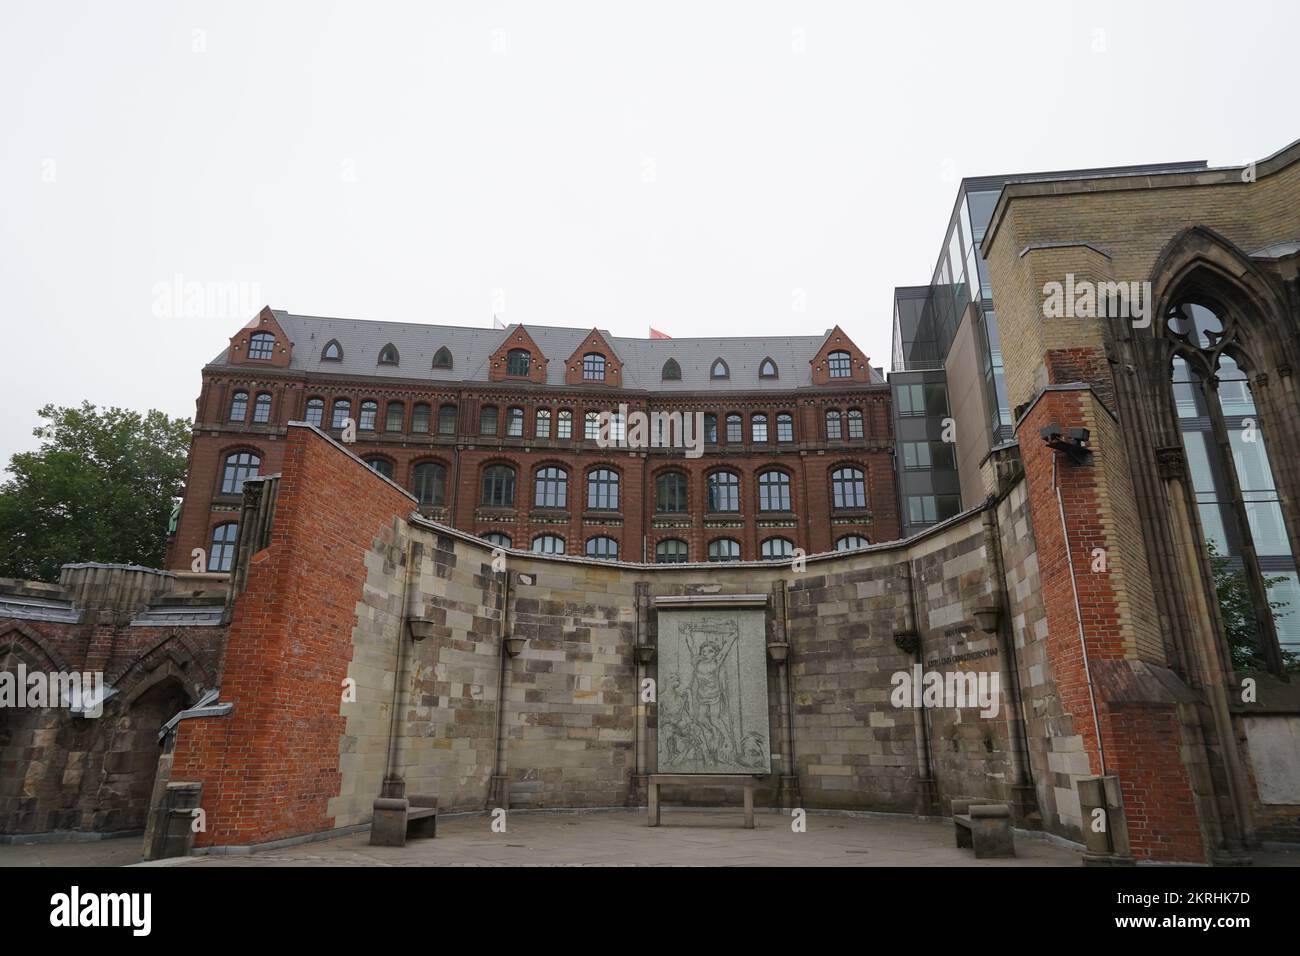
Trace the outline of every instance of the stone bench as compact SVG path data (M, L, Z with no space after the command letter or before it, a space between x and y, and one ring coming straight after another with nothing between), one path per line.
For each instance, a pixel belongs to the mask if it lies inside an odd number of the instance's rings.
M989 803L967 800L954 800L951 804L957 847L973 849L976 858L1007 858L1015 856L1010 809L1007 804Z
M659 787L666 785L722 786L739 785L744 786L744 829L754 829L754 796L755 778L747 775L659 774L653 774L648 777L648 826L655 827L660 825L660 810Z
M408 838L436 838L437 797L414 795L409 798L376 798L373 807L373 815L369 844L377 846L404 846Z

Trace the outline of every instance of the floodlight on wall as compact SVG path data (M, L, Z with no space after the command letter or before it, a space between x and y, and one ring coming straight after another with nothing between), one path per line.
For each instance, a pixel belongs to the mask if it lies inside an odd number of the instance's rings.
M1054 423L1040 429L1040 436L1048 447L1064 453L1073 464L1082 464L1088 460L1092 453L1087 446L1090 436L1089 429L1078 427L1066 429Z

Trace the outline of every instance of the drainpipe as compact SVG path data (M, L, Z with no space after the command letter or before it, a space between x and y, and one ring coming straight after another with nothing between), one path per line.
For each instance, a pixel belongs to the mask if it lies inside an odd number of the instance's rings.
M404 698L404 681L408 623L409 619L409 594L412 569L415 563L416 545L412 538L408 538L405 550L405 562L398 629L393 691L390 709L390 720L387 763L381 793L384 798L400 799L404 797L405 782L400 770L400 743L399 714Z
M490 810L494 795L498 807L508 810L509 800L505 746L504 744L506 713L505 697L507 666L509 662L506 640L508 632L507 625L507 612L509 597L509 569L502 569L498 573L498 592L500 601L499 636L498 710L494 740L494 770L490 783L487 803L485 808Z
M992 590L999 612L998 638L1004 649L1009 675L1008 692L1014 702L1014 716L1009 720L1013 755L1012 765L1013 777L1011 783L1021 820L1031 806L1036 807L1037 801L1030 761L1024 707L1009 597L1006 590L1005 569L1000 537L996 498L991 498L986 504L983 522L986 547L991 560L993 573Z
M937 788L933 770L933 759L930 743L931 735L929 710L924 705L924 698L914 702L914 708L920 711L914 722L914 745L917 756L918 785L920 808L925 815L931 815L937 807ZM916 600L916 590L911 558L907 557L903 565L908 596L904 609L904 630L894 641L902 649L906 649L905 644L898 641L899 636L907 636L914 644L912 650L915 660L915 665L924 669L923 645L921 639Z
M1062 494L1057 481L1058 455L1053 451L1052 485L1058 502L1058 511L1070 575L1075 610L1078 623L1078 633L1085 679L1089 694L1099 757L1101 777L1107 775L1106 762L1093 683L1091 678L1081 606L1069 537Z

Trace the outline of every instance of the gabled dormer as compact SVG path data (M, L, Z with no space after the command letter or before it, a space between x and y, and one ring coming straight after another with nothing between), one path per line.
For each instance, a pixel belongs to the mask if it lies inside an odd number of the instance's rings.
M523 325L516 325L510 329L489 360L489 381L517 381L541 384L546 383L548 360Z
M572 385L604 385L620 388L623 384L623 364L612 346L599 330L593 329L566 362L566 383Z
M871 380L871 370L868 358L837 325L829 332L816 355L811 361L812 369L811 380L814 385L870 384Z
M233 365L283 368L289 365L293 346L270 307L266 306L246 325L230 339L227 361Z

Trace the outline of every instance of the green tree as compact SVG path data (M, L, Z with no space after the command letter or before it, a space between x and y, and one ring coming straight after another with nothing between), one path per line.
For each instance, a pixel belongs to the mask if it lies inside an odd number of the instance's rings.
M1243 570L1235 568L1230 558L1217 552L1214 543L1209 541L1208 550L1217 596L1233 666L1238 670L1266 670L1266 663L1260 649L1260 639L1254 601L1246 575ZM1300 670L1300 654L1282 649L1283 667L1288 670ZM1269 608L1275 612L1288 606L1288 602L1270 601ZM1283 577L1265 578L1265 583L1270 587L1284 581ZM1274 614L1275 619L1284 615Z
M192 427L187 419L173 419L154 409L144 414L115 407L102 411L87 401L78 408L46 406L37 412L46 423L33 431L42 443L37 451L14 454L8 467L10 476L0 488L0 576L56 582L61 564L84 561L160 566L164 557L167 525L174 497L181 494Z

